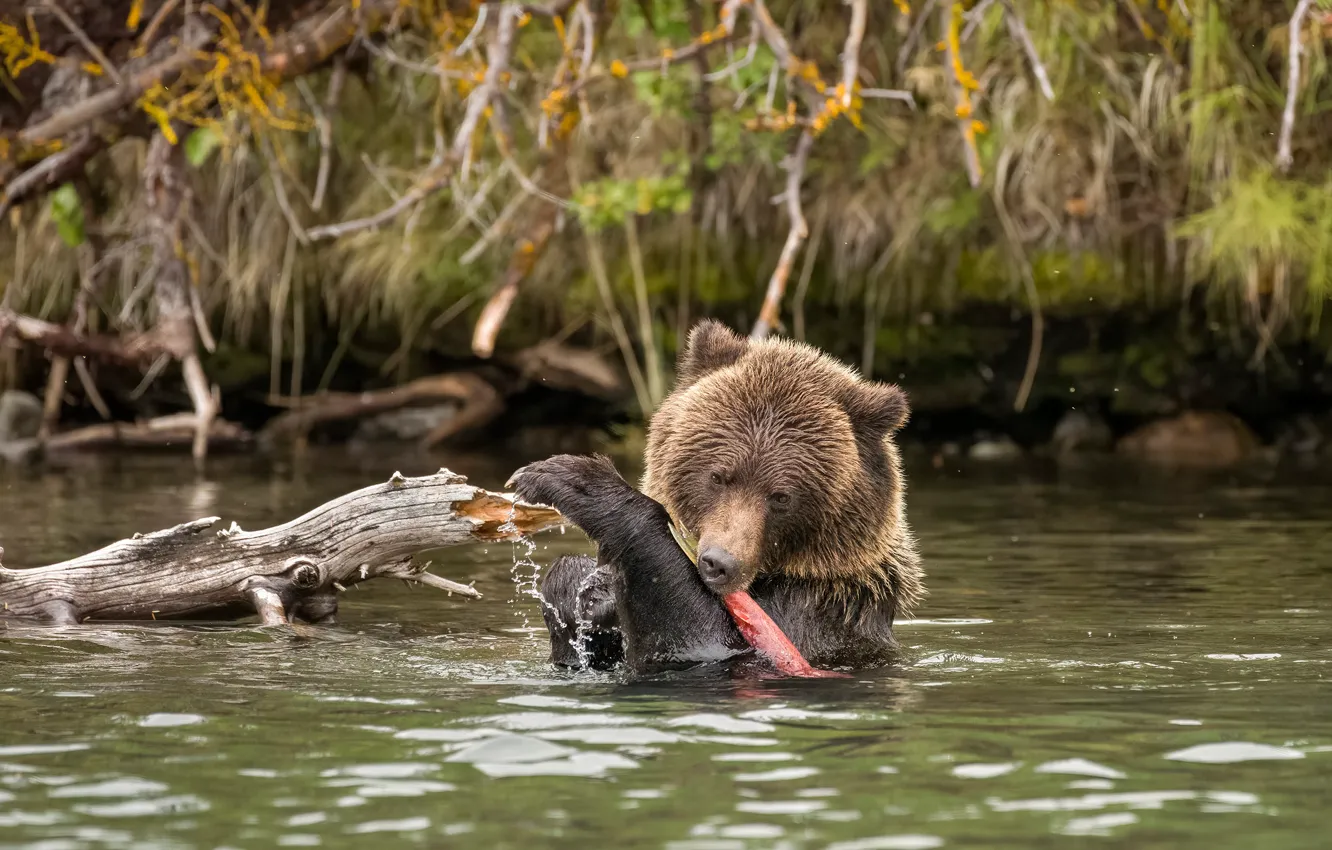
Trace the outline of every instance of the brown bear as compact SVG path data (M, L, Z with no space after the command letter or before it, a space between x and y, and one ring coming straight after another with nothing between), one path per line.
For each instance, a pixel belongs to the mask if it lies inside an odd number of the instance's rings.
M749 341L710 319L694 327L678 362L677 384L650 421L642 493L629 486L605 458L558 456L521 469L512 480L520 497L553 505L598 543L598 560L577 556L556 560L540 584L556 664L605 668L624 660L639 671L743 655L748 649L720 602L721 595L746 590L812 664L853 667L892 659L897 646L891 630L895 617L908 613L923 595L922 569L904 508L905 485L893 436L910 413L905 393L895 385L864 381L852 370L811 346L781 339ZM666 525L671 520L698 536L697 567L680 550Z

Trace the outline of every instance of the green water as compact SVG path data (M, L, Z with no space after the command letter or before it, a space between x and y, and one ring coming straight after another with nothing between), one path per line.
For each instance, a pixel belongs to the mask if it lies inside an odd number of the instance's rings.
M1295 475L1270 479L1145 477L1120 470L913 470L909 507L926 558L931 594L918 619L899 624L907 661L848 681L744 681L703 674L633 684L602 675L561 675L548 667L538 611L514 580L532 576L520 546L464 547L434 556L439 573L477 584L487 598L475 603L379 580L344 596L341 627L297 633L248 626L0 628L0 846L56 848L212 848L424 846L498 848L815 848L899 850L940 847L1319 848L1332 845L1332 556L1329 552L1332 487ZM416 475L443 464L497 487L519 459L449 458L350 459L334 452L275 469L254 460L218 462L203 481L183 473L179 459L103 461L40 474L0 471L0 542L12 567L77 555L127 534L214 513L251 529L285 520L341 492L381 480L395 468ZM538 538L535 560L591 547L572 531Z

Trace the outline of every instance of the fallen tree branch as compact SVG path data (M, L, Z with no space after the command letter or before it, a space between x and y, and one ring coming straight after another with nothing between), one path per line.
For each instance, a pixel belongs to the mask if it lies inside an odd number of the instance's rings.
M105 422L56 433L49 436L14 440L0 447L5 458L12 461L27 461L63 455L110 450L171 450L194 446L199 437L199 423L193 413L179 413L138 422ZM253 441L252 435L242 427L234 423L214 418L208 424L206 435L209 451L248 449Z
M472 340L472 350L478 357L489 358L493 353L498 333L523 281L528 277L548 243L555 230L559 209L551 205L546 205L534 229L520 241L512 255L501 284L487 301L476 323Z
M1287 172L1293 163L1291 147L1295 118L1295 103L1297 98L1300 75L1300 56L1302 49L1300 41L1304 21L1314 0L1300 0L1290 20L1289 27L1289 49L1286 99L1283 110L1276 163L1279 170L1283 173Z
M329 392L295 399L274 399L272 403L289 405L293 408L271 420L261 432L261 439L283 441L306 434L317 425L364 418L398 409L457 401L460 411L441 427L452 426L460 419L472 425L483 424L504 410L500 394L490 383L471 373L462 372L425 377L397 387L362 393ZM437 436L433 433L425 438L428 445L441 440L449 435Z
M36 345L53 354L64 357L85 357L130 367L138 367L154 359L162 351L150 334L128 342L112 335L92 335L77 333L70 327L15 313L0 306L0 338L12 330L17 339Z
M66 625L95 621L244 616L256 612L264 625L335 622L340 589L378 576L409 580L473 598L481 596L474 588L432 575L410 561L418 552L472 542L513 540L566 522L552 509L513 502L512 497L468 485L465 478L442 468L437 474L411 479L395 473L386 483L370 486L333 500L283 525L246 533L237 524L213 534L203 533L219 521L213 516L120 541L88 555L51 566L20 570L0 569L0 617L33 619Z

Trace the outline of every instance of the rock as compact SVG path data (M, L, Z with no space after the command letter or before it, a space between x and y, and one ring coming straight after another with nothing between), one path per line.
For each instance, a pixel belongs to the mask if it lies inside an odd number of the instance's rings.
M402 408L377 414L364 419L358 424L353 439L359 442L409 442L419 440L440 425L453 419L458 413L458 404L449 403Z
M42 417L42 402L30 393L14 390L10 390L0 394L0 444L37 437L40 429Z
M1321 420L1306 414L1301 414L1296 417L1283 428L1275 441L1281 451L1302 457L1313 457L1332 445L1332 419Z
M1155 421L1141 427L1120 440L1117 450L1120 454L1157 463L1217 468L1234 465L1253 456L1259 446L1257 438L1244 422L1229 413L1212 411L1186 411L1172 418Z
M1022 455L1022 449L1010 438L1002 435L996 438L982 437L969 447L968 456L971 460L998 461L1015 459Z
M37 459L42 449L37 439L42 419L42 405L39 399L25 392L11 390L0 394L0 458L9 463L22 464Z
M1064 414L1055 427L1052 437L1052 445L1057 455L1065 455L1083 452L1098 452L1109 451L1113 446L1113 434L1108 424L1098 416L1082 410L1071 410Z

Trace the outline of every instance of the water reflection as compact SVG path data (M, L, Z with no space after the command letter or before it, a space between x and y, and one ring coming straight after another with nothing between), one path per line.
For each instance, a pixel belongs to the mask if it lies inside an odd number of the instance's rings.
M487 596L479 604L387 583L348 594L339 629L303 631L157 624L79 629L6 628L0 640L0 845L95 848L389 845L508 847L838 848L1041 847L1088 841L1123 847L1317 847L1324 840L1332 780L1332 684L1327 625L1332 576L1325 559L1327 486L1312 483L1095 480L1025 470L1006 477L971 471L913 478L911 510L927 557L931 594L918 618L901 624L906 663L841 681L745 680L717 671L691 671L631 683L616 675L560 673L546 664L539 615L514 581L530 582L521 546L474 547L435 555L454 579L476 582ZM205 512L254 528L284 521L338 493L382 479L386 467L417 475L441 466L441 459L335 459L276 472L241 458L200 480L179 481L177 465L125 461L17 479L0 477L0 542L13 566L67 558L134 531L164 527ZM537 563L588 547L572 532L535 540ZM446 462L495 487L513 463L471 468Z

